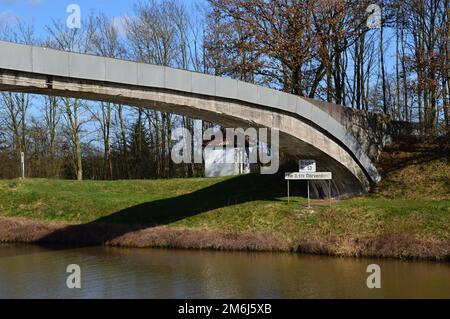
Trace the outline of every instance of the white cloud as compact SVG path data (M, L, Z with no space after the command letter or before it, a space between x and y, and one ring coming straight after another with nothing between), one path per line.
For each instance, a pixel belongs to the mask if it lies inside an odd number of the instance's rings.
M19 19L17 16L14 12L10 10L5 10L7 11L0 12L0 27L13 27L18 24L19 20Z
M112 18L112 22L111 22L114 28L117 30L118 34L123 35L125 35L126 34L127 24L126 25L127 17L125 16L116 16Z

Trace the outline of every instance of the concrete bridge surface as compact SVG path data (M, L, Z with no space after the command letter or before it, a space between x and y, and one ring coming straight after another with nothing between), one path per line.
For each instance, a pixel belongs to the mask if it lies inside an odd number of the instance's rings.
M357 113L342 107L314 100L305 99L294 95L236 80L160 66L56 50L47 48L0 41L0 90L78 98L139 106L193 117L220 124L226 127L260 127L277 128L280 132L280 151L292 159L316 159L319 170L333 172L333 196L357 194L367 191L371 184L379 182L380 178L373 162L384 142L385 136L378 119L372 120L370 115ZM313 184L313 193L321 194L326 185L318 182Z

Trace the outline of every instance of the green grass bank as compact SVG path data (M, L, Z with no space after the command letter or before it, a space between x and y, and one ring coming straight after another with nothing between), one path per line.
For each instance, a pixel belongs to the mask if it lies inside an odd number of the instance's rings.
M415 147L413 152L405 145L393 145L381 158L379 168L385 178L371 192L362 196L334 201L330 208L327 201L313 201L312 209L306 209L306 199L301 196L291 197L291 203L287 202L285 184L281 176L246 175L229 178L204 178L159 180L79 181L36 179L0 181L0 242L45 242L75 244L96 244L135 247L162 247L261 250L278 250L344 256L361 256L450 260L450 160L448 154ZM299 195L304 194L304 185L298 182L292 191Z

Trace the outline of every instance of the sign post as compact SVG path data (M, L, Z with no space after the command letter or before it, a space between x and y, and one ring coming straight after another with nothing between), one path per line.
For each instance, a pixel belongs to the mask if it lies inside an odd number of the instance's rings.
M309 184L309 180L307 180L307 194L308 204L308 208L310 208L310 199Z
M290 202L289 187L289 180L287 180L287 189L288 203Z
M309 181L312 180L328 180L328 192L330 200L330 205L331 203L331 188L332 172L314 172L310 173L298 172L287 172L289 173L285 173L285 180L287 180L287 185L288 203L289 201L289 181L292 180L307 180L307 188L308 204L308 208L310 208L310 196Z
M24 152L21 152L21 161L22 175L22 179L25 179L25 159Z
M331 180L328 180L328 188L329 200L329 204L331 208L332 199L331 201Z
M316 161L314 160L310 160L306 159L308 160L300 160L299 163L299 172L309 173L316 172ZM309 180L307 180L307 184L308 204L308 208L310 208L310 197Z

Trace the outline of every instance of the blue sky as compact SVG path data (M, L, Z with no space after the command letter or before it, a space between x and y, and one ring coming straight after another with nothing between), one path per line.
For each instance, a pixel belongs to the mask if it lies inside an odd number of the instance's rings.
M116 18L120 23L120 18L132 15L134 4L138 1L144 0L0 0L0 28L4 23L13 27L17 22L17 18L27 23L35 26L35 37L43 39L46 35L46 25L52 24L52 20L58 20L65 21L70 14L66 12L67 8L70 4L76 4L80 6L82 18L94 14L101 12L112 18ZM385 41L386 59L386 63L388 67L388 72L392 71L394 64L393 48L395 39L393 39L391 34L387 32ZM198 12L193 12L193 3L206 3L206 0L177 0L182 3L194 14L198 14ZM350 66L348 71L352 71Z
M18 18L22 21L35 25L35 31L37 36L41 36L45 34L45 26L51 23L53 19L65 21L69 15L66 11L67 6L71 4L76 4L80 6L82 18L92 13L104 12L107 16L118 18L131 15L133 11L133 4L137 1L133 0L0 0L0 25L5 24L14 25ZM189 0L181 2L186 3L187 7L193 2L200 2L203 0Z
M97 12L102 11L109 16L122 16L132 11L133 4L133 0L117 0L115 1L107 0L24 0L0 0L0 19L7 23L14 23L14 18L17 17L24 21L35 25L37 34L40 34L45 31L45 25L50 24L53 19L58 19L65 21L70 13L66 13L66 9L69 4L77 4L80 6L82 15L87 15L91 12Z
M82 18L86 17L93 13L95 14L101 12L112 18L119 18L133 15L134 3L140 0L0 0L0 27L5 24L13 28L17 23L17 19L28 24L34 25L35 37L44 39L47 33L46 26L51 24L53 20L57 20L66 21L70 14L65 11L70 4L76 4L80 6ZM178 0L185 5L188 10L192 10L193 3L201 3L205 0ZM42 103L41 96L34 96L33 101L33 105L38 106ZM31 110L32 116L40 116L40 110L36 108ZM95 124L89 123L90 126Z

